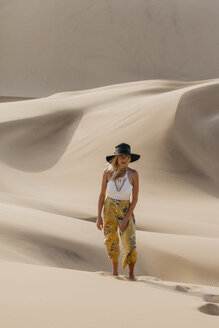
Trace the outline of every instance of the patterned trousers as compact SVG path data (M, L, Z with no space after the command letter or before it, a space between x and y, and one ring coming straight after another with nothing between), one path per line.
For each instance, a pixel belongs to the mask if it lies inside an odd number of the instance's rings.
M103 211L103 217L104 239L104 243L109 257L112 262L118 262L120 253L119 240L119 234L123 247L123 253L122 266L125 270L126 265L136 261L137 259L136 241L135 224L135 217L133 212L131 216L128 221L126 229L124 231L120 231L118 236L118 228L123 219L128 211L130 204L130 200L119 200L108 197L104 200Z

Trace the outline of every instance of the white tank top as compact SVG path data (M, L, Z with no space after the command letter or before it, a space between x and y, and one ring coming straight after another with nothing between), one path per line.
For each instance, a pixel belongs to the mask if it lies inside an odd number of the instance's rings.
M124 177L120 178L115 181L112 180L116 173L116 171L114 171L112 176L110 180L109 180L107 184L106 195L108 197L120 200L130 200L131 192L132 194L133 185L129 182L128 175L128 169L126 169L126 173L125 173Z

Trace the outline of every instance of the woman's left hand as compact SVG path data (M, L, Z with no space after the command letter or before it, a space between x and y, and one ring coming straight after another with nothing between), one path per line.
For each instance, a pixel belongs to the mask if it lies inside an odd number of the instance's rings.
M123 219L123 220L120 225L119 227L120 231L124 231L126 229L128 221Z

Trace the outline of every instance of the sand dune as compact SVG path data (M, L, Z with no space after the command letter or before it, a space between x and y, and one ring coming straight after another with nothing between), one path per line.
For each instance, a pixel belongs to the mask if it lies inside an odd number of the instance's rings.
M219 136L217 131L218 125L219 84L218 82L213 85L208 85L186 92L181 98L176 112L175 127L177 139L183 151L186 155L197 167L217 184L218 187L219 183L219 174L218 159L219 161L218 142Z
M181 286L181 291L177 284L158 281L152 277L139 277L139 282L129 281L123 276L114 278L106 272L88 272L77 270L70 270L55 268L0 261L1 273L0 287L5 296L1 303L8 311L2 311L0 321L3 327L40 327L72 327L72 325L79 327L97 327L105 324L111 327L130 327L137 324L140 328L144 326L146 321L155 327L160 327L161 321L164 326L172 327L177 326L182 328L186 325L198 325L203 328L207 325L217 328L218 319L216 315L203 314L206 303L208 312L212 312L212 305L217 307L216 303L208 303L203 299L208 295L204 286L186 284ZM6 287L10 282L10 288ZM211 291L216 291L212 287Z
M18 312L26 310L28 297L33 298L24 324L21 318L16 322L24 327L30 326L31 316L36 316L44 304L48 311L43 313L42 318L35 321L33 327L38 327L45 320L43 327L60 327L62 315L68 313L61 325L69 328L74 316L78 327L95 326L97 322L102 325L114 294L118 292L120 302L114 310L111 324L117 322L128 327L134 324L137 314L140 328L147 317L152 326L159 327L161 318L156 316L157 311L163 315L162 320L167 320L169 326L184 326L188 317L191 323L201 327L209 323L216 327L217 299L219 292L219 265L218 261L219 241L218 199L219 195L217 137L217 110L219 103L218 91L219 79L185 82L158 80L132 82L79 91L58 93L44 98L0 104L0 160L1 175L0 190L0 256L3 280L1 288L8 288L7 298L2 294L1 302L7 311L13 310L13 319L4 314L0 320L4 327L12 327L18 316ZM138 169L140 180L139 200L135 210L137 246L139 256L136 266L137 282L131 282L126 280L127 268L118 278L110 276L111 267L103 242L103 233L96 228L97 205L103 170L105 166L105 156L114 152L114 146L121 142L130 143L133 151L141 154L141 159L129 166ZM14 290L26 300L16 308ZM57 298L53 310L56 314L51 318L50 302L56 292ZM85 319L78 309L80 300L89 314ZM135 307L134 315L130 320L122 314L131 312L131 306ZM185 318L181 325L178 313ZM173 320L169 322L169 314L173 314ZM66 305L59 311L63 301ZM88 298L85 289L90 291ZM164 297L169 300L165 305Z

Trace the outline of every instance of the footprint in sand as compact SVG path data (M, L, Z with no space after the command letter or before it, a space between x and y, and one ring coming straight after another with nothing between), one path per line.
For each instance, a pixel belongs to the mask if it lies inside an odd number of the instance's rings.
M162 280L153 276L138 276L137 280L142 282L147 281L160 281Z
M205 294L204 296L203 294L203 299L207 302L215 303L219 303L219 295L211 294Z
M133 279L129 279L129 277L124 275L119 274L118 276L114 275L110 272L100 271L96 271L97 274L101 274L100 275L109 277L114 278L119 280L128 281L135 281L139 280L137 278Z
M189 286L177 285L175 286L175 290L182 292L187 292L192 290L193 289Z
M96 273L104 276L108 276L113 277L119 279L126 280L130 280L129 277L124 275L120 274L117 276L113 275L111 272L103 271L96 271ZM137 279L133 281L161 281L160 279L152 276L139 276L134 278Z
M110 272L100 271L96 271L96 273L104 276L109 276L111 273Z
M219 315L219 309L218 305L217 305L213 303L208 303L198 308L200 312L207 314L214 315Z
M176 285L175 288L175 290L182 292L198 292L200 290L199 286L187 285Z
M101 271L96 271L96 273L103 276L112 277L119 277L114 275L110 272L102 271Z

